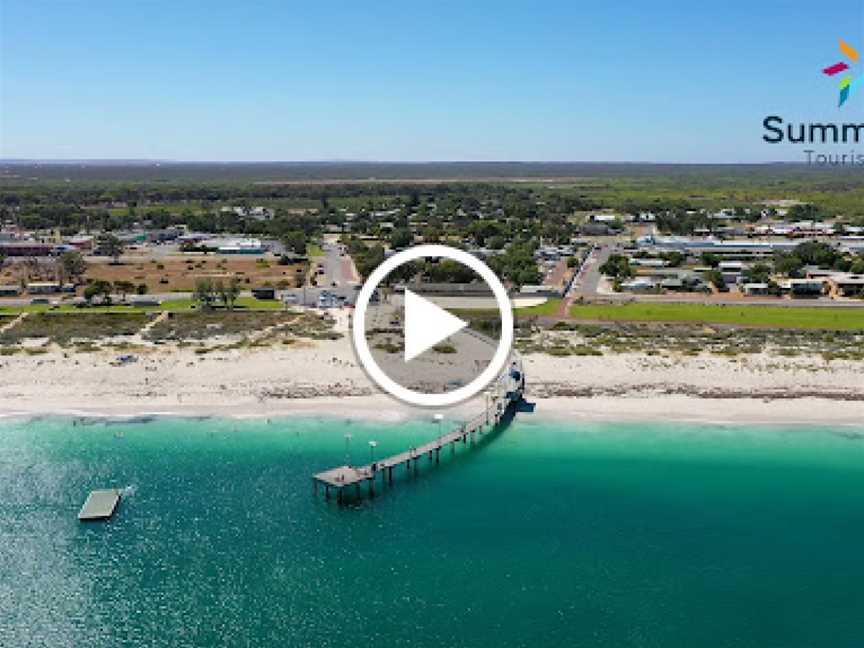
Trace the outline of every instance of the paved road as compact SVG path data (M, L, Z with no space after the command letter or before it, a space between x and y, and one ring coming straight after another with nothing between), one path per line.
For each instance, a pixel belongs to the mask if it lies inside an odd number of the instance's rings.
M545 285L559 286L563 284L564 278L567 272L567 260L562 258L557 261L545 274L543 282Z
M580 297L592 297L596 295L601 276L599 269L608 259L612 253L613 247L604 243L597 249L593 250L583 264L579 273L574 281L568 294L568 298L573 299Z
M352 259L346 254L342 254L342 246L337 243L326 243L321 246L325 255L310 258L310 262L312 266L315 285L308 285L303 288L284 290L281 294L283 298L287 295L293 295L292 299L297 303L309 306L317 306L320 294L325 290L345 298L346 304L353 304L359 287L361 283ZM318 268L324 271L319 275Z
M311 261L324 272L316 272L315 278L319 287L332 288L339 288L350 287L359 282L353 262L348 255L342 254L340 244L324 244L322 248L324 252L324 256L313 257Z

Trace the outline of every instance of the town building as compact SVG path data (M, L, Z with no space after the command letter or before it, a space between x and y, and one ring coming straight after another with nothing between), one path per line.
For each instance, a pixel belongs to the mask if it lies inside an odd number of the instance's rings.
M859 297L864 296L864 275L856 275L848 273L832 273L827 279L829 294L833 297Z

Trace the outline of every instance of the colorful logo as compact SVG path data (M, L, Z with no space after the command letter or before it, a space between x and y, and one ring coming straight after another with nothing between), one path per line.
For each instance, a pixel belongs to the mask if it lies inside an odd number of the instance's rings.
M846 103L852 92L861 83L862 77L854 78L849 73L841 79L840 86L839 107L841 107ZM858 51L840 39L839 44L840 50L852 64L858 63L860 58ZM823 73L828 76L833 76L850 70L850 65L843 61L841 61L823 69Z

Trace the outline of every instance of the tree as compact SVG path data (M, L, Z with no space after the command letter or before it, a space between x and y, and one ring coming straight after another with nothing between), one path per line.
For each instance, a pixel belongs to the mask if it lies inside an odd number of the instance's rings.
M715 268L705 273L705 279L711 284L720 292L725 292L728 288L721 272Z
M791 277L795 277L800 276L801 271L805 265L801 258L792 253L776 253L774 261L774 265L776 272Z
M490 249L494 250L498 250L503 249L506 244L506 238L500 235L496 235L489 238L486 242L486 246Z
M211 309L215 298L213 285L211 279L204 278L196 280L193 294L193 298L202 308Z
M213 297L214 301L218 300L227 305L227 298L225 285L222 279L217 279L213 284L212 289Z
M348 250L354 261L360 275L364 278L368 277L374 269L384 261L385 257L384 247L379 244L367 247L363 242L355 238L351 238L348 243Z
M701 259L703 264L712 268L718 267L720 262L720 258L717 254L706 252L701 255Z
M229 310L233 310L235 302L240 292L239 280L233 275L229 280L227 284L220 279L216 283L213 290L220 300Z
M821 268L832 268L842 256L836 249L829 244L817 241L808 241L795 247L794 254L806 265L815 265Z
M436 243L440 242L442 235L442 231L440 225L434 226L429 224L423 231L422 235L425 243Z
M98 296L102 296L102 303L106 305L110 305L111 301L112 283L104 280L96 280L88 285L84 291L84 297L88 304L92 303L93 299Z
M413 242L413 235L408 228L398 228L393 230L390 236L390 246L394 249L403 249L409 247Z
M686 257L682 252L678 251L672 251L668 252L665 252L660 255L660 258L664 260L668 263L669 267L679 267L684 261Z
M116 292L120 293L121 297L121 301L125 302L128 294L135 290L135 284L129 281L125 280L121 280L114 283L114 288Z
M599 270L603 274L617 280L628 278L633 276L633 272L627 257L617 254L612 254L606 262L600 266Z
M824 214L821 209L811 204L798 204L791 207L787 215L790 220L823 220Z
M292 230L285 233L281 238L281 242L286 249L298 255L305 255L307 250L308 241L307 236L302 230Z
M521 287L525 285L529 285L538 284L542 278L540 271L535 266L534 268L528 267L522 267L516 274L512 276L512 280L516 286Z
M17 265L19 276L22 287L26 285L30 280L41 278L42 272L42 266L38 258L34 257L27 257L25 260Z
M236 300L239 296L240 292L240 284L238 278L235 276L231 276L225 289L225 303L230 310L233 310Z
M528 284L538 284L542 277L537 268L537 264L534 258L534 253L537 245L533 243L522 243L514 242L506 249L504 253L491 256L488 261L490 268L500 276L509 281L518 287Z
M748 283L768 283L771 276L771 268L769 265L762 263L758 263L753 266L744 270L744 277Z
M103 254L112 258L114 264L118 264L119 260L125 249L125 244L118 238L114 235L109 233L102 236L98 239L98 248L101 250Z
M82 254L76 251L70 251L62 254L59 260L60 266L65 276L76 281L80 281L81 277L86 273L88 266Z

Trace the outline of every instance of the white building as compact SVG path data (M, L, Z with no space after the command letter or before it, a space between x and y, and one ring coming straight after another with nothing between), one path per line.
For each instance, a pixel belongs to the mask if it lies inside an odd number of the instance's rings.
M217 247L218 252L222 254L263 254L266 250L260 239L236 239L238 240L227 241Z
M637 277L622 283L621 284L621 290L628 292L649 292L655 290L657 285L654 280L646 277Z
M275 215L275 211L269 208L262 206L256 206L247 208L242 206L235 206L233 207L224 207L220 210L224 213L231 212L242 218L248 218L259 221L267 221L272 220Z

